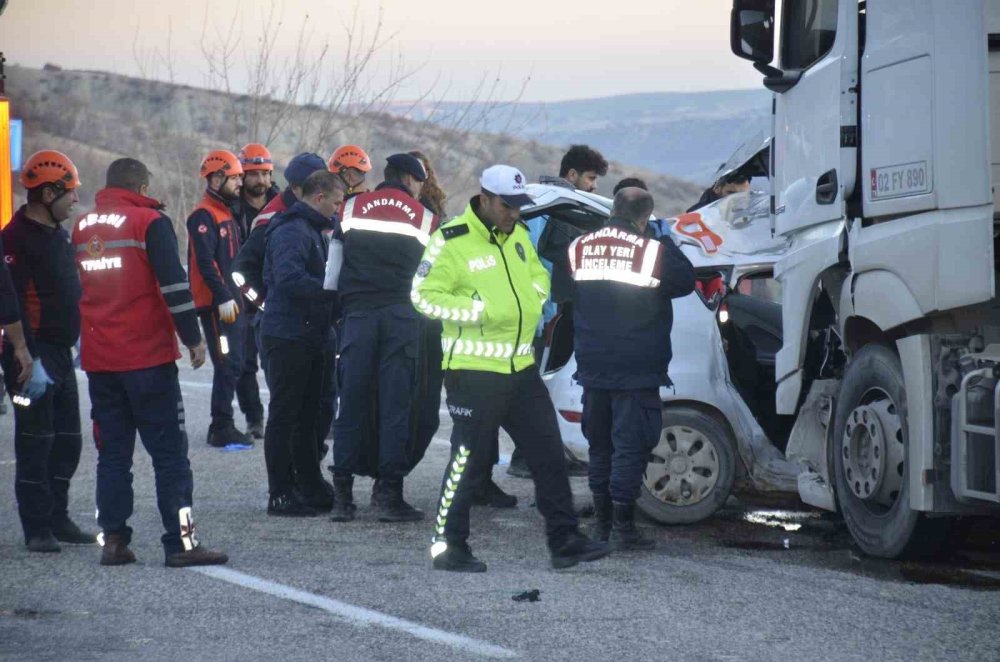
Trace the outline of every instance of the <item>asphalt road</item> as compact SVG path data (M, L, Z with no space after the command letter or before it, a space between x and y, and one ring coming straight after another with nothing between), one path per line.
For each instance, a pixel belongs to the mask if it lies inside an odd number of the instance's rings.
M500 484L521 499L516 511L474 510L472 546L490 568L484 576L433 572L429 559L430 523L390 525L376 523L367 504L370 481L358 480L359 521L337 525L324 518L297 520L267 518L263 448L228 453L206 446L210 371L182 371L195 481L195 515L202 543L228 551L232 561L221 570L180 570L163 568L151 465L142 448L136 451L134 541L138 565L100 568L96 547L65 547L59 555L29 554L24 548L13 498L12 416L0 418L0 659L21 660L466 660L516 658L531 660L882 660L1000 660L1000 533L977 522L954 558L941 565L894 563L860 558L838 519L805 509L794 500L741 495L712 521L685 528L648 527L660 544L656 552L618 556L565 571L550 570L531 483L497 472ZM86 379L80 376L85 451L71 493L71 512L80 524L93 527L96 454L87 423ZM407 484L408 500L430 513L447 456L446 443L436 442ZM514 602L512 596L536 588L539 602ZM572 480L581 504L586 495L585 479ZM446 439L451 427L445 415L438 438Z

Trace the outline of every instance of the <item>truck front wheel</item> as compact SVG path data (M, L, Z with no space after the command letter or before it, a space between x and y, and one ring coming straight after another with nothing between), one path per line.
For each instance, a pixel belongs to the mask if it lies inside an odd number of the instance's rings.
M834 434L832 438L836 492L841 511L853 539L865 554L883 558L933 555L939 552L946 541L950 520L931 519L909 507L907 447L908 443L905 385L899 358L889 347L873 344L861 348L853 358L842 381L837 404Z

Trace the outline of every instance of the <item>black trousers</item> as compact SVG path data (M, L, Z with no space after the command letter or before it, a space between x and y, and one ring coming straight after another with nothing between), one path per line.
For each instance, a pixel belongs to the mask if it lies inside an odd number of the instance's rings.
M538 508L545 519L549 549L557 548L568 533L576 530L577 524L562 445L553 405L536 367L532 366L518 373L505 374L477 371L447 371L444 378L448 407L454 423L451 441L453 458L446 467L435 527L435 540L463 544L469 536L469 516L472 494L490 475L494 458L493 450L499 426L503 427L524 456L532 473Z
M244 336L248 327L244 315L239 315L234 323L229 324L222 321L216 310L212 309L199 312L199 316L204 333L209 355L213 365L213 385L211 399L211 429L217 429L233 424L233 400L243 368Z
M273 495L285 493L297 486L307 495L324 492L317 443L317 419L328 360L324 347L312 347L304 343L263 335L262 341L267 359L267 379L271 391L265 434L265 458L268 476L269 492Z
M14 406L15 480L15 494L25 539L50 530L54 521L68 516L68 498L70 482L79 464L82 445L78 390L71 349L36 341L36 348L43 365L54 382L41 398L33 400L28 407ZM17 370L13 360L13 345L5 343L3 355L3 365L7 392L18 394Z
M247 318L244 323L242 362L242 370L236 385L236 395L239 406L245 417L248 424L263 422L263 407L260 397L257 375L259 368L256 326L255 319L258 313L247 313Z

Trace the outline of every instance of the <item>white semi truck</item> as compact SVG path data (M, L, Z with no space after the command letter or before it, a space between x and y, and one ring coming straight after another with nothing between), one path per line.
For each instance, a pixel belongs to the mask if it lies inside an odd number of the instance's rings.
M798 416L787 452L809 468L799 478L799 493L806 502L841 512L859 548L871 555L889 558L937 551L947 542L956 516L1000 516L1000 301L996 298L1000 151L1000 0L733 0L731 43L735 55L753 61L773 95L773 139L770 168L772 232L789 240L792 249L774 267L782 288L783 346L776 358L777 413Z

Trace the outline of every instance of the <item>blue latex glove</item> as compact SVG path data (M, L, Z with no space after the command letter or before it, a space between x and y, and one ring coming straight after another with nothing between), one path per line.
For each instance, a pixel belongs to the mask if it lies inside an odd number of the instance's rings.
M40 358L33 359L33 370L31 378L24 384L20 393L34 401L41 398L45 393L48 387L54 383L46 371Z

